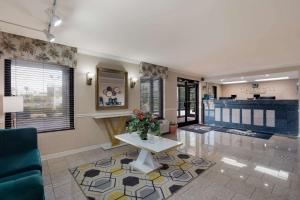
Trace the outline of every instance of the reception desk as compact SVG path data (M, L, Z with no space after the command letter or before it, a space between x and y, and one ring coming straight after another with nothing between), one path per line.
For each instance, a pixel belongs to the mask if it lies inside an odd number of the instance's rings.
M285 135L296 136L298 135L298 100L203 100L204 116L204 123L210 125L220 126L228 128L232 128L248 130L269 133L281 134Z

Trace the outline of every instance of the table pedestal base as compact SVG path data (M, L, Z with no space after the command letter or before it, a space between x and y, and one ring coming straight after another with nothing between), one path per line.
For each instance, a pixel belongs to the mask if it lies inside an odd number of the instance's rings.
M144 150L146 149L141 149L141 150L137 159L137 160L130 163L131 167L132 167L147 174L161 167L161 165L153 159L153 157L150 151Z

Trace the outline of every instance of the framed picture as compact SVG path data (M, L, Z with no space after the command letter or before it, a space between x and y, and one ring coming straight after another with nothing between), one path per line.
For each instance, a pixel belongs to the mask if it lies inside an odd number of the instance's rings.
M128 107L128 74L126 71L122 71L105 68L99 67L97 68L96 87L96 109L98 110L121 109L127 109Z

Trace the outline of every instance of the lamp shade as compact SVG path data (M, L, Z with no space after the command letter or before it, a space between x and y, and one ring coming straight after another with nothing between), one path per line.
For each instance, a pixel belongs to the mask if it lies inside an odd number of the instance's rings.
M23 97L21 96L4 96L3 99L3 111L4 113L19 112L23 112L24 107L23 104Z

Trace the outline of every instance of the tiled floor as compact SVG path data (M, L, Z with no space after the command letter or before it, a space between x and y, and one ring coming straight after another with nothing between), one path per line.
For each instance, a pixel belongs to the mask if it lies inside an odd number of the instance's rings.
M248 199L263 200L300 200L300 138L294 139L278 136L274 136L270 139L266 140L212 131L205 134L200 134L179 130L178 129L177 138L185 143L179 150L192 155L203 157L216 162L216 165L211 168L201 175L170 198L172 200L213 200L250 200ZM129 145L119 148L107 151L100 149L85 152L61 158L49 160L43 162L43 173L45 186L46 200L74 199L73 200L85 199L79 188L69 173L68 168L73 167L109 156L114 151L123 151L131 148ZM168 137L176 139L176 136L169 136Z

